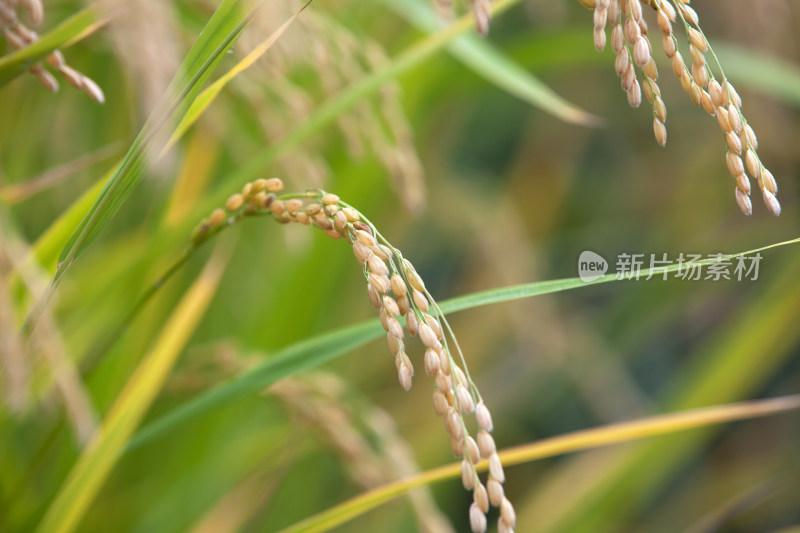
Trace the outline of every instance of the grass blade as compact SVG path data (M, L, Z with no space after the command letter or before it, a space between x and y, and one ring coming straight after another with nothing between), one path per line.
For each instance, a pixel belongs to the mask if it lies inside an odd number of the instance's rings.
M126 451L130 451L164 435L179 425L210 410L232 401L257 393L275 382L296 372L313 368L381 336L383 331L377 320L370 320L350 327L307 339L285 348L251 369L205 393L201 394L153 422L146 425L131 441ZM439 304L444 314L481 306L585 287L618 280L611 274L590 282L585 282L577 278L540 282L489 290L445 301ZM704 260L704 265L743 255L747 255L800 242L800 238L737 254ZM679 264L643 270L642 275L678 271Z
M522 67L495 48L488 41L473 34L464 34L453 39L447 46L448 51L465 65L502 89L528 103L545 111L566 122L587 126L597 126L602 119L581 109L563 98ZM419 0L382 0L387 6L425 32L434 33L440 26L430 5Z
M224 87L237 75L248 68L270 48L296 18L311 2L310 0L292 17L270 36L223 76L201 92L193 101L171 136L169 142L164 151L177 142L208 108ZM80 226L81 216L92 208L92 200L104 190L103 184L109 182L112 177L119 173L119 163L109 174L100 180L74 203L65 214L58 218L37 241L35 247L40 263L49 269L54 266L56 254L55 250L59 243L69 243L70 227ZM191 63L197 63L193 58Z
M165 434L177 425L214 408L234 400L256 394L278 380L298 372L312 368L352 350L381 335L383 331L378 320L372 320L309 339L292 345L276 354L262 363L231 380L201 395L157 420L147 425L133 437L125 451L131 451Z
M300 14L304 10L310 5L313 0L308 0L298 11L233 67L221 77L201 92L191 105L170 139L166 149L173 145L200 117L229 82L239 74L250 67L271 48L273 44L277 41Z
M163 327L151 350L142 361L111 409L101 427L85 449L51 504L37 530L43 533L68 533L74 530L96 495L128 440L133 433L163 385L170 371L205 312L219 284L226 260L219 251L210 261L199 277L187 292Z
M147 167L146 150L166 123L176 122L186 113L188 106L195 98L214 69L242 32L250 17L241 13L238 0L223 0L189 52L181 68L168 89L166 97L151 115L115 172L105 185L95 202L71 236L59 258L59 263L52 281L54 287L80 252L105 225L121 206L141 179Z
M663 435L712 425L773 415L789 411L800 409L800 394L770 399L724 405L644 418L636 421L613 424L601 427L573 432L497 452L504 465L514 465L573 452ZM414 488L436 482L458 478L461 474L461 462L426 471L408 479L395 482L367 492L283 530L279 533L319 533L327 531L403 494ZM488 470L488 461L484 460L476 466L478 471Z
M440 305L444 312L452 312L490 304L578 288L586 286L622 280L617 279L615 274L607 274L591 282L585 282L578 278L572 278L525 284L479 292L449 300ZM725 255L720 258L712 258L696 261L698 265L707 265L742 256L746 256L778 247L800 243L800 238L790 240L736 254ZM668 266L642 270L639 277L647 277L652 273L654 277L666 273L676 272L683 266L677 263Z

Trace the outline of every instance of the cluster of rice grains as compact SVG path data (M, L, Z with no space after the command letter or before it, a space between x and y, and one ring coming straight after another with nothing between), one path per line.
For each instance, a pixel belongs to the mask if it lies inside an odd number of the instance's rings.
M775 215L779 215L781 208L776 196L777 186L772 173L764 167L756 151L758 146L756 135L742 114L741 99L722 71L722 67L700 28L698 16L687 0L578 0L585 6L594 9L594 44L599 51L606 47L606 26L611 26L611 46L616 55L615 68L631 106L638 107L642 100L642 92L652 104L655 139L663 146L666 142L666 109L657 83L658 73L652 54L652 47L648 34L648 27L643 17L643 5L655 10L658 28L661 34L664 53L671 59L673 70L695 105L700 106L717 119L727 142L726 157L728 169L736 181L735 197L741 211L749 216L752 212L750 175L756 180L768 210ZM678 48L678 41L673 31L673 23L683 25L689 44L690 66L686 63ZM721 77L718 81L706 60L708 54Z
M17 9L22 7L31 23L38 27L44 19L44 8L41 0L0 0L0 28L8 43L15 49L22 49L34 43L38 38L38 34L23 24L19 19ZM59 50L55 50L44 58L48 65L59 72L73 87L84 92L94 100L100 103L104 103L104 94L102 90L93 80L66 64L63 54ZM59 83L40 61L32 65L28 70L48 91L55 92L59 89Z
M512 532L516 522L515 510L503 490L504 473L491 432L493 428L492 418L467 370L465 360L452 331L437 304L431 297L411 263L379 233L368 219L334 195L311 189L305 193L276 195L284 186L278 178L247 183L241 192L231 196L223 208L216 209L193 233L193 245L198 245L223 228L249 215L270 215L281 223L296 223L316 226L333 238L347 240L363 270L369 300L379 312L381 322L387 333L387 343L394 358L400 384L406 390L411 389L414 367L406 351L405 335L418 336L425 347L424 370L436 380L433 396L434 411L443 419L454 454L462 460L462 481L465 488L473 493L473 502L468 513L472 530L477 533L485 531L487 526L486 514L492 504L499 508L498 532L504 533ZM488 480L484 486L475 468L482 458L488 460ZM475 438L469 434L466 416L472 413L478 426ZM453 356L453 348L458 356L458 363Z

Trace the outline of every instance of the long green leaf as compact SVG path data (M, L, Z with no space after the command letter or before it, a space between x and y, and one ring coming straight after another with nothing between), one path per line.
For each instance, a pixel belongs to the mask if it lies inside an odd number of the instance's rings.
M67 47L92 33L106 22L105 10L98 5L93 5L80 11L37 39L37 41L31 45L0 58L0 86L4 85L25 71L38 61L54 50Z
M162 436L179 425L205 412L241 398L247 397L296 372L313 368L379 337L383 332L377 320L370 320L347 328L304 340L285 348L251 369L205 393L200 395L144 427L131 441L126 451L134 449ZM510 301L615 281L619 281L613 273L589 282L574 278L533 283L485 291L441 302L440 307L445 314L491 304ZM700 264L707 265L734 257L753 254L773 248L799 243L799 238L736 254L704 260ZM678 263L669 266L642 270L640 276L657 275L666 272L674 272L682 268Z
M114 174L105 185L95 202L76 229L59 257L59 263L52 282L54 287L80 252L100 231L121 206L141 179L148 165L146 154L148 148L161 133L165 124L178 122L186 112L190 103L194 100L217 65L239 36L250 18L249 14L242 14L239 0L223 0L189 52L176 76L172 81L165 97L147 121Z
M48 269L56 267L59 252L59 246L66 242L70 235L71 228L75 227L80 221L102 190L103 182L113 175L114 169L107 172L101 179L96 182L79 197L73 203L68 209L64 210L48 228L37 240L32 248L38 263Z
M448 51L460 61L477 73L504 90L530 104L547 112L566 122L584 125L597 125L601 119L581 109L563 98L526 70L490 44L488 40L472 34L464 34L453 39L447 46ZM420 29L428 33L435 33L440 26L429 2L421 0L381 0L399 15L407 19Z
M296 18L310 3L310 1L269 37L219 79L205 89L195 98L171 135L165 151L182 137L186 132L202 115L227 84L236 76L249 67L270 48ZM103 188L103 183L108 181L118 170L112 170L109 176L104 176L82 196L37 239L35 247L40 264L49 269L55 267L57 252L53 249L59 246L64 246L69 240L71 228L79 225L83 214L91 209L93 199L98 197Z
M296 19L310 4L312 0L308 0L305 4L298 9L295 14L291 17L268 37L256 47L232 68L208 87L202 91L194 101L178 125L168 143L168 147L175 143L200 117L229 82L239 74L250 67L262 56L266 53Z
M75 529L113 467L127 441L133 433L165 382L170 371L198 324L217 289L227 259L219 252L211 260L200 276L188 291L165 324L151 351L144 358L120 395L101 426L79 458L56 497L51 504L37 530L42 533L69 533Z
M147 425L131 439L126 451L130 451L166 433L176 425L226 403L258 393L266 387L280 379L301 371L310 369L354 349L379 336L383 331L378 320L371 320L347 328L302 341L282 350L273 357L227 382L199 396L158 420Z

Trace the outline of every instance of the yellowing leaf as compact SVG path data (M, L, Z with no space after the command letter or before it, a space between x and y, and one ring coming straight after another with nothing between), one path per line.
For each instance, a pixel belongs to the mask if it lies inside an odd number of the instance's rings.
M205 312L218 286L227 258L217 251L196 281L187 292L167 321L150 351L141 362L112 407L101 426L83 452L48 509L37 531L44 533L68 533L75 530L80 520L97 494L128 441L161 389L169 373Z

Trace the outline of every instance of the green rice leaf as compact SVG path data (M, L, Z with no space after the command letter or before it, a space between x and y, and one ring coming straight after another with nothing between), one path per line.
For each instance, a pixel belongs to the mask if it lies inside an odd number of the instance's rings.
M232 68L199 94L193 102L174 132L168 143L168 147L175 143L194 124L221 92L229 82L239 74L250 67L262 56L266 53L311 2L309 0L291 17L268 37L257 46Z
M564 99L525 69L490 44L490 40L466 33L455 38L447 44L447 50L462 63L498 87L532 105L545 111L566 122L589 126L594 126L600 123L600 118L585 111ZM429 3L422 0L381 0L387 6L425 32L434 33L439 29L440 25Z
M120 164L76 229L62 251L51 285L55 286L81 251L102 229L121 206L141 179L148 166L146 155L148 149L159 137L165 125L178 122L185 114L190 104L196 97L216 66L240 35L250 18L250 14L243 14L239 0L223 0L189 52L161 103L151 115Z
M313 368L344 354L381 336L383 331L377 319L362 323L305 340L285 348L259 364L236 377L193 399L144 427L131 441L126 451L132 450L164 435L181 424L210 410L245 397L255 394L279 380L301 371ZM580 288L619 280L612 273L588 282L573 278L533 283L489 290L445 301L438 305L445 314L487 305ZM704 265L710 264L800 242L800 238L741 253L707 259L699 262ZM674 264L669 266L641 270L641 277L679 270L682 265Z
M121 451L160 391L177 359L199 323L216 291L227 261L226 256L218 251L209 262L206 268L187 292L163 327L150 352L145 356L119 396L103 423L86 447L51 504L37 530L42 533L67 533L74 531L119 457Z
M110 172L89 189L36 240L35 250L39 263L49 269L54 267L58 253L57 247L63 246L75 237L73 228L79 227L84 214L91 210L96 200L104 189L103 184L110 182L110 178L119 173L119 162ZM172 134L168 143L163 150L166 151L185 134L188 129L198 120L224 88L233 78L248 68L271 47L274 43L286 30L296 18L311 2L307 2L298 12L225 74L205 89L194 99Z
M227 382L201 395L157 420L147 425L131 439L126 451L130 451L161 436L180 424L209 410L236 400L256 394L278 380L305 370L311 369L350 351L381 335L383 331L378 320L371 320L350 327L325 334L294 344L282 350L262 363Z

